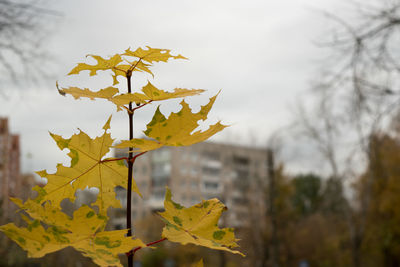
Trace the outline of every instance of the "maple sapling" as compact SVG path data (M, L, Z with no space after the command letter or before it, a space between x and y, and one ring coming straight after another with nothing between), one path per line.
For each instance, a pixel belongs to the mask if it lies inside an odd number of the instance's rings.
M69 75L78 74L82 71L89 71L91 77L99 71L112 71L113 85L97 91L77 87L57 88L62 95L71 95L75 98L105 99L116 105L117 111L127 111L129 123L129 139L116 143L109 132L111 120L111 115L103 126L104 134L93 139L81 131L67 139L55 134L51 134L60 150L69 149L70 166L57 165L56 173L48 173L44 170L36 173L48 180L45 186L32 188L38 193L36 198L25 201L15 198L11 200L30 216L21 215L27 224L27 227L18 227L12 223L0 226L0 230L28 252L28 257L41 257L49 253L71 246L101 266L122 266L117 254L126 254L128 258L128 266L132 267L135 252L143 248L151 246L166 240L183 244L193 244L242 255L239 251L232 249L238 246L232 228L218 228L218 220L226 207L217 198L206 200L187 208L173 201L171 190L167 187L164 204L165 211L158 214L165 223L160 239L146 243L139 239L133 237L131 215L132 192L142 196L133 176L133 167L136 159L146 153L164 146L188 146L205 140L227 127L219 122L209 126L205 131L196 130L199 120L206 120L217 96L213 96L206 105L202 106L199 112L193 113L188 104L184 100L180 101L181 108L179 112L172 112L167 118L162 114L158 106L144 133L146 138L134 138L133 133L133 117L138 110L154 102L197 95L205 91L201 89L187 89L177 88L170 92L159 89L149 82L143 86L141 92L132 92L131 80L133 72L145 72L154 76L150 69L155 62L166 62L170 59L185 59L182 55L175 56L170 54L170 50L146 47L146 49L139 48L134 51L127 49L124 53L115 55L107 59L94 55L90 55L97 63L93 65L80 63L70 71ZM121 208L121 204L114 192L115 187L124 187L127 191L126 229L120 230L104 231L109 218L106 211L110 208ZM76 189L97 188L99 192L95 201L91 206L83 205L73 212L73 216L69 216L61 210L60 204L65 198L75 202ZM128 149L127 157L118 158L104 158L112 147ZM124 94L116 86L121 76L127 79L127 90ZM196 266L203 266L202 259Z

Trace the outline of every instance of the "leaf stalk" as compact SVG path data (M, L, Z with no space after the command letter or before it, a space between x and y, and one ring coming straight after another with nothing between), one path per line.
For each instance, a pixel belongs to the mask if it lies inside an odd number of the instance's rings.
M167 240L167 238L162 238L162 239L148 243L147 242L146 247L148 247L154 245L163 241ZM131 255L133 256L136 252L137 251L145 247L136 247L136 248L126 253L127 256Z

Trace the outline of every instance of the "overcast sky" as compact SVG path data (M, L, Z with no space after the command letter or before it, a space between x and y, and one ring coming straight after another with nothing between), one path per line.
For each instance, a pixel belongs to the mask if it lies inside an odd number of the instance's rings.
M206 0L198 1L168 0L145 1L69 0L52 2L52 8L63 13L63 17L54 21L55 32L49 37L46 49L56 56L59 65L55 75L61 86L89 87L95 90L109 86L112 80L108 72L91 78L86 71L69 78L65 75L79 62L94 63L84 57L90 54L108 56L122 52L129 47L133 49L146 45L158 48L166 48L188 57L188 61L181 60L158 64L153 71L155 78L141 74L135 76L134 87L138 89L149 80L159 88L169 90L179 87L208 89L205 94L187 100L195 110L222 89L210 116L211 123L219 119L232 126L217 136L214 140L242 143L255 142L264 146L269 135L292 120L290 107L307 88L316 70L322 52L312 43L322 36L326 21L313 8L333 11L341 1L325 0L281 0L277 1L259 0ZM74 100L70 97L61 97L55 88L24 91L24 96L12 93L8 100L0 99L0 115L9 117L12 132L21 134L22 143L22 159L24 171L47 169L54 172L57 162L68 162L64 152L60 152L48 134L49 131L68 137L79 129L87 132L93 137L101 134L101 128L109 115L113 113L112 134L118 139L127 137L126 113L116 113L115 108L104 101ZM138 113L135 128L138 135L142 131L157 105L152 105ZM167 104L161 104L161 111L166 114L179 109L178 101L171 101ZM120 83L120 90L126 90L125 83ZM26 157L27 153L33 154L31 160Z

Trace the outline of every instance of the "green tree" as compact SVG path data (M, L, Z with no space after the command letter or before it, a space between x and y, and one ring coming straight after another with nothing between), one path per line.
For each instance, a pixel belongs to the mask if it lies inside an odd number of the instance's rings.
M298 175L294 177L292 181L294 192L292 198L292 202L294 207L298 212L300 214L304 216L309 215L316 212L320 207L322 198L321 177L313 174L306 174L304 175Z

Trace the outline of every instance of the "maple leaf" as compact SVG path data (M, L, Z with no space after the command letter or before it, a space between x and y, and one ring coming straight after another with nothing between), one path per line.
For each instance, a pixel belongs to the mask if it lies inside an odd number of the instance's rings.
M58 135L50 134L61 150L66 148L71 151L67 154L71 159L70 168L59 164L57 166L57 172L53 174L49 174L44 170L36 173L48 180L47 184L41 189L45 192L41 197L41 202L49 200L54 205L58 205L63 199L69 198L72 202L75 198L74 194L77 189L84 189L87 187L95 187L99 189L98 197L94 205L98 206L100 210L105 210L111 206L116 208L121 207L120 202L115 197L114 187L119 186L127 189L127 168L122 160L117 160L103 159L104 155L108 152L113 142L113 140L107 131L110 127L111 115L107 122L103 127L104 131L103 135L94 139L90 138L86 133L82 132L75 134L69 139L65 139ZM141 194L133 179L132 190L140 195Z
M92 76L96 75L98 70L107 70L115 68L122 60L121 56L118 54L116 54L109 59L105 59L100 56L94 55L87 55L93 58L97 61L97 65L91 65L84 63L78 63L77 66L72 69L67 75L78 74L82 71L87 70L91 71L90 72L90 76Z
M177 59L188 59L180 55L174 56L170 54L170 50L168 49L164 49L152 48L148 46L146 46L147 50L143 49L139 47L134 51L132 51L128 48L123 55L128 56L136 57L151 64L151 63L156 62L167 62L170 58Z
M48 202L41 204L41 197L34 200L29 199L23 203L21 199L15 198L10 198L20 209L26 211L33 219L37 220L42 221L49 225L56 226L59 228L66 228L69 224L70 217L66 214L62 212L60 206L55 206ZM37 187L32 189L35 190L40 194L45 194L44 190L41 193L41 188ZM98 225L97 231L99 229L103 230L106 222L105 220L103 225ZM107 216L106 211L100 214L104 215L102 218L107 220Z
M28 225L27 227L18 227L12 223L0 226L0 230L17 243L21 247L28 252L28 257L41 257L49 253L71 246L77 250L82 252L84 256L90 257L95 263L101 266L122 266L119 261L118 254L125 253L138 246L146 246L140 239L133 239L129 237L125 237L127 230L107 231L102 231L106 222L107 218L85 205L75 211L72 218L65 214L58 208L50 206L48 203L43 206L39 203L31 200L24 204L19 200L14 201L22 208L30 208L27 212L32 216L33 220L23 216ZM47 228L42 227L42 223L49 224Z
M170 55L170 50L166 49L162 49L152 48L147 46L147 50L139 48L133 52L128 48L123 55L116 54L108 59L102 57L97 55L88 55L96 60L97 64L92 65L84 63L78 63L67 75L78 74L82 71L86 70L90 70L90 76L96 75L98 70L111 70L114 74L112 75L113 79L113 86L119 83L117 79L119 75L125 77L132 75L130 74L134 71L146 72L154 76L149 68L153 62L161 62L159 61L167 62L169 58L180 59L187 59L180 55L176 56ZM136 57L140 59L132 61L125 60L127 64L119 64L124 61L122 56Z
M191 89L175 88L173 92L168 92L157 88L148 81L147 85L142 88L142 93L138 93L116 94L120 91L114 87L109 87L102 89L98 91L92 91L87 88L83 89L76 87L63 88L59 89L59 92L64 95L64 94L68 94L72 95L76 100L82 97L86 97L92 100L96 98L106 99L117 105L117 111L122 110L122 106L126 105L132 102L140 104L143 103L148 103L154 101L158 101L175 98L179 98L189 96L198 95L206 90L200 89Z
M198 120L207 120L207 116L217 96L216 95L210 99L209 103L201 107L201 110L197 113L192 113L188 104L183 100L181 103L182 108L178 113L173 113L167 118L161 113L158 107L151 121L144 132L146 136L153 139L142 139L138 138L123 141L114 147L120 148L133 147L134 152L141 152L153 150L163 146L186 146L201 142L207 139L216 133L228 126L223 125L219 122L211 126L206 130L202 132L201 130L192 133L198 126Z
M113 77L114 83L113 82L114 85L118 83L117 78L118 75L126 76L126 72L121 67L117 67L117 65L123 61L120 55L119 54L115 54L115 55L109 58L110 59L105 59L100 56L96 55L87 55L93 58L98 62L94 65L90 65L85 63L78 63L77 66L72 69L67 75L78 74L82 71L87 70L91 71L90 72L90 76L92 76L96 75L98 70L112 70L114 73Z
M198 95L206 90L200 89L191 89L175 88L173 92L168 92L157 88L149 82L142 88L142 93L137 93L123 94L113 97L110 101L117 105L118 109L120 109L120 106L129 104L130 102L134 102L139 104L144 103L151 101L159 101L168 99L179 98L189 96Z
M167 188L164 204L165 212L159 212L166 224L162 233L163 238L166 238L170 241L180 243L184 245L189 243L206 247L213 249L227 251L244 256L241 252L230 249L238 246L233 232L233 228L218 228L218 221L221 215L227 208L217 199L204 200L200 203L188 208L183 207L179 204L172 201L171 189Z
M107 99L110 100L113 96L119 92L118 88L112 87L108 87L100 90L96 92L92 91L87 88L83 89L76 87L71 87L67 88L58 89L61 94L68 94L72 95L75 99L79 99L82 97L86 97L92 100L94 100L97 98Z

